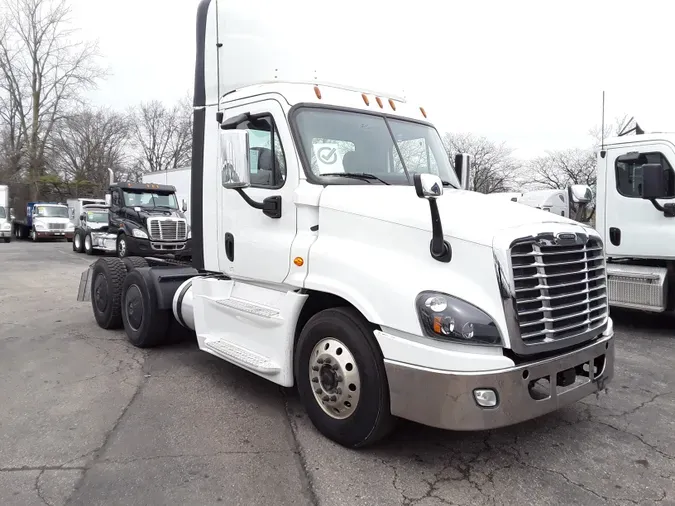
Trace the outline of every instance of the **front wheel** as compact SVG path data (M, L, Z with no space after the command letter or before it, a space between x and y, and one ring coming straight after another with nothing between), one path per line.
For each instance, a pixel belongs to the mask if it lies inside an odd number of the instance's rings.
M117 243L117 256L120 258L124 258L129 255L128 246L127 242L126 235L122 233L118 236Z
M79 229L75 233L73 241L73 250L77 253L82 253L83 251L83 242L82 235Z
M11 241L11 237L7 237L3 238L5 243L10 243Z
M93 243L91 235L92 234L88 232L85 236L84 241L84 250L86 254L90 256L94 254Z
M299 394L313 424L323 435L345 447L356 448L372 444L388 435L394 425L394 418L390 412L389 393L383 357L367 321L353 308L335 308L322 311L311 318L302 330L296 348L294 360L295 377Z

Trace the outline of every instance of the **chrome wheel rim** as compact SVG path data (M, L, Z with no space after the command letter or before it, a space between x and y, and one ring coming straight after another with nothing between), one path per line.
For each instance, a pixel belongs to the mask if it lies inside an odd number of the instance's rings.
M354 357L348 348L340 341L331 337L320 340L314 347L309 358L309 377L310 385L316 401L326 414L335 419L345 419L352 415L357 408L360 397L361 385L359 371Z
M81 246L81 240L79 234L76 234L74 239L75 245L75 246L78 250Z
M91 250L92 246L91 239L88 235L85 239L85 249L87 250Z
M126 243L124 239L121 239L119 242L119 255L120 257L124 257L126 254Z

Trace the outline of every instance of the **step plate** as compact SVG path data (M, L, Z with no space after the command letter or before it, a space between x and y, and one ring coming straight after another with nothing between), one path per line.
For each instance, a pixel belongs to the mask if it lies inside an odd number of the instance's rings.
M279 365L268 358L235 345L218 339L209 339L207 338L203 345L208 349L227 360L267 375L279 373L280 369Z

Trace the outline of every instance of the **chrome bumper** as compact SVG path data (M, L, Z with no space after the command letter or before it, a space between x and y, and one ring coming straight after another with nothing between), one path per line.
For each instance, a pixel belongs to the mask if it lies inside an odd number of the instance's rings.
M581 399L604 388L614 375L614 335L611 323L608 330L591 344L575 351L542 360L497 371L469 373L434 370L386 360L385 364L390 390L391 411L393 415L429 426L451 430L463 431L484 430L511 425L544 415ZM496 392L498 403L496 407L480 407L474 396L475 389L490 389ZM576 372L575 382L567 387L557 386L561 373L571 370ZM531 393L531 384L543 377L551 378L547 392L537 385L535 393ZM584 371L585 365L589 372Z

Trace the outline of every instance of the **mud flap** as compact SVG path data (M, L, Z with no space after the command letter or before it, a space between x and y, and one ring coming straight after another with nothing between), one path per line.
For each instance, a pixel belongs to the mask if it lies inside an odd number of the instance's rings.
M91 274L93 271L93 263L88 269L81 274L81 279L79 284L78 291L77 300L80 302L87 301L91 301Z

